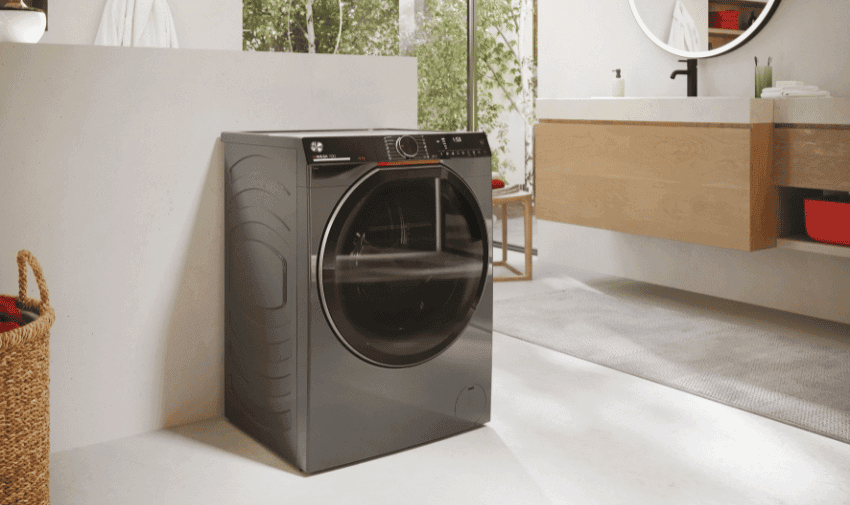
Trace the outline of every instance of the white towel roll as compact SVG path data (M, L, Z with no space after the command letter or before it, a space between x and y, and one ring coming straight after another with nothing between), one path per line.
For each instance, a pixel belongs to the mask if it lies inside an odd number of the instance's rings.
M802 90L798 91L788 90L775 90L771 91L766 88L762 91L761 98L782 98L805 97L830 97L831 95L827 90L816 91Z
M780 86L764 88L763 91L774 92L796 91L805 92L820 91L817 86L810 85L808 86Z

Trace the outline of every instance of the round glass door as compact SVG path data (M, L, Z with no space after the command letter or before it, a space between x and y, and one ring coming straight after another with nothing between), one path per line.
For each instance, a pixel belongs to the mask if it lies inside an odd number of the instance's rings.
M340 341L357 356L374 364L391 367L413 366L433 358L451 345L471 319L484 288L489 264L489 243L484 219L476 200L466 184L450 169L439 165L419 168L376 169L359 180L341 199L328 221L319 251L318 265L319 293L327 319Z

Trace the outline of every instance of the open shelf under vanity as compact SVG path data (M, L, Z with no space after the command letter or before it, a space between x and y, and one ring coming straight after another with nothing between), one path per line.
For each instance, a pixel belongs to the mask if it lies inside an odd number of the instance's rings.
M824 191L817 189L777 186L778 204L778 231L776 248L788 249L811 253L821 254L846 258L850 258L850 246L836 245L815 241L806 234L804 206L804 199L809 198L819 199L824 197Z
M804 124L776 123L774 133L774 165L776 170L778 222L776 247L845 258L850 258L850 246L828 244L813 240L806 234L804 200L808 198L823 199L826 193L850 191L850 124Z

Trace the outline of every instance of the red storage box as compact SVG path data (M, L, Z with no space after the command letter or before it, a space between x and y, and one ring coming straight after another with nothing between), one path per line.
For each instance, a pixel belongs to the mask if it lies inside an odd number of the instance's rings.
M845 202L804 199L804 206L806 229L807 234L814 240L826 243L850 246L850 202Z
M724 11L709 12L709 26L714 28L729 29L733 29L737 30L739 27L739 11L735 10L728 10Z

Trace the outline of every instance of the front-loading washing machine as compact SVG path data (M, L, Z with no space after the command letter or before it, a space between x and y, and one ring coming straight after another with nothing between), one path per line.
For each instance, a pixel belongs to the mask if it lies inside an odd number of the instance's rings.
M492 264L491 153L484 133L393 130L335 131L223 132L225 161L225 414L232 423L308 474L405 449L478 427L490 420L492 356Z

